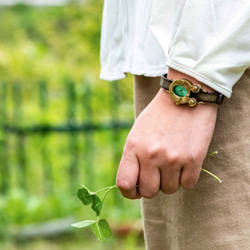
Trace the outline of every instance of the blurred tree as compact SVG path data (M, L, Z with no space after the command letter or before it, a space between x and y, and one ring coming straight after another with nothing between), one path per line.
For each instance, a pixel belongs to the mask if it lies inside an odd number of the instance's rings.
M60 80L66 76L79 80L88 72L98 76L99 68L99 46L102 6L102 0L89 0L82 2L73 2L68 5L60 7L45 7L35 8L31 6L23 5L17 5L13 7L2 7L0 11L0 69L1 79L16 80L18 79L24 81L33 79L35 81L44 77L56 80Z

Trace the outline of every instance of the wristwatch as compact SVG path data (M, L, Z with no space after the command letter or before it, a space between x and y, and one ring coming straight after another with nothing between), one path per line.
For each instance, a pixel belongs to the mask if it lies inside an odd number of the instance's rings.
M178 105L183 104L187 104L191 107L193 107L197 105L198 104L211 103L215 103L219 105L222 104L224 97L225 96L218 92L209 92L203 89L201 85L197 84L192 84L192 82L188 80L184 79L171 80L167 78L167 74L163 74L161 78L160 86L168 91L172 100Z

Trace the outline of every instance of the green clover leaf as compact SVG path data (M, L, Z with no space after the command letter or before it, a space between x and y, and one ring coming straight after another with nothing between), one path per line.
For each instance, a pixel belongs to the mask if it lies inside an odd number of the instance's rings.
M107 221L108 220L102 219L98 221L95 222L97 223L92 224L92 229L98 240L103 241L101 242L106 242L107 238L111 237L112 236L112 232Z
M95 221L97 220L85 220L83 221L77 222L73 224L71 224L72 227L79 228L83 228L91 225L97 222Z
M84 205L88 205L93 203L93 197L95 194L95 193L90 191L88 188L83 185L82 184L82 188L80 189L78 189L77 193L77 197L81 200Z
M96 195L93 196L93 201L92 208L96 213L97 216L99 216L101 211L102 206L102 202L98 196Z

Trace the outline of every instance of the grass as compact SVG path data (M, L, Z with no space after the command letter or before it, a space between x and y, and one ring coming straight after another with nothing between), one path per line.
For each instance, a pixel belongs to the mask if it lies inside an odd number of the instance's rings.
M82 236L83 231L74 234L66 235L62 237L47 239L35 239L27 241L19 242L21 241L8 241L1 244L1 250L43 250L47 249L52 250L109 250L141 250L145 249L142 235L137 233L131 233L125 236L121 237L118 236L110 238L106 243L98 242L95 238L90 232Z

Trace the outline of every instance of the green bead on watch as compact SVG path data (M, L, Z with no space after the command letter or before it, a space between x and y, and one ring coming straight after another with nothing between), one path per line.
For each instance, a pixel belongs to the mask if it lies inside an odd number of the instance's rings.
M180 97L183 97L187 95L187 91L185 87L180 85L176 85L173 89L174 94Z
M187 104L191 107L193 107L197 105L197 104L206 103L213 103L220 104L223 102L224 96L221 94L217 92L213 92L213 93L207 91L203 89L201 85L197 84L192 84L189 80L183 79L178 79L173 81L167 78L167 74L166 74L161 77L161 79L160 86L168 91L172 100L178 105L183 104Z

